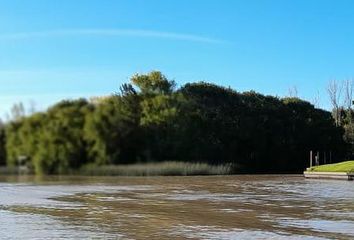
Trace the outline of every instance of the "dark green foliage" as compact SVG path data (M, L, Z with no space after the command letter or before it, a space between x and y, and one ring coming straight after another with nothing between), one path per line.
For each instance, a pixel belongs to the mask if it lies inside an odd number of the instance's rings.
M0 127L0 166L6 165L6 152L5 143L6 145L5 130L3 124L1 122Z
M85 123L85 116L92 111L86 100L81 99L74 101L63 101L49 109L46 115L46 120L44 121L38 141L37 146L38 148L36 152L33 156L33 162L36 172L53 173L65 173L68 169L77 168L79 167L87 161L86 148L86 143L83 135L83 131Z
M138 159L142 141L143 141L139 124L140 118L140 107L139 96L134 93L129 93L127 94L111 96L103 100L95 106L95 110L91 114L87 116L87 121L84 134L89 144L88 153L90 161L100 165L133 162Z
M26 117L20 117L7 124L4 131L0 132L0 146L6 140L7 165L13 166L17 164L20 156L28 157L27 165L35 169L36 173L64 173L87 165L91 166L163 161L203 162L214 165L231 164L237 169L249 172L295 172L302 171L308 164L309 151L332 151L333 156L340 157L339 153L345 153L347 145L343 141L344 129L335 126L334 121L329 112L316 108L308 102L295 98L281 99L252 92L239 93L229 88L225 88L204 82L188 84L175 91L175 82L169 80L159 72L155 71L145 75L136 75L132 77L131 84L123 84L118 94L102 98L89 102L85 100L64 101L52 107L46 113L39 113ZM2 157L6 150L0 148L0 164Z
M185 124L185 136L189 143L185 145L184 153L189 153L188 159L205 160L209 162L232 162L241 166L245 169L256 171L301 171L308 163L308 154L310 150L339 152L343 150L342 130L335 127L329 112L316 109L309 103L296 98L288 99L280 99L251 92L240 94L232 90L205 83L188 84L180 90L193 107L189 112L189 123Z
M176 85L174 81L171 81L166 78L161 72L157 71L154 71L150 73L145 75L145 74L142 75L138 74L134 75L131 79L132 84L133 84L139 88L142 94L149 94L147 95L154 94L171 94L174 89L175 85Z
M344 132L343 137L348 146L348 149L346 157L348 159L353 159L354 155L354 112L351 106L349 108L345 108L341 107L338 109L338 113L334 110L332 111L332 115L335 119L336 116L338 119L339 126L343 128Z
M23 156L24 157L32 157L36 154L42 125L44 124L45 114L39 113L27 118L22 118L9 123L6 127L6 140L7 162L8 166L14 166L18 164L18 159Z
M7 140L6 144L7 154L7 161L9 166L17 165L19 158L24 157L29 158L28 166L34 168L36 173L65 173L68 169L77 168L86 162L87 158L86 153L86 143L83 137L83 129L85 122L85 116L90 111L90 107L87 101L82 99L74 101L63 101L49 109L46 113L38 113L7 124L6 134Z

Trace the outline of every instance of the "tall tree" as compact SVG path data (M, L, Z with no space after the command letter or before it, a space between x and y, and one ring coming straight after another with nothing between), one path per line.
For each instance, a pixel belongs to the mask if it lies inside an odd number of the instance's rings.
M87 161L86 150L86 142L83 134L83 130L85 123L86 115L91 112L91 107L86 100L81 99L73 101L63 101L49 109L40 133L37 152L33 156L33 163L37 173L64 173L71 169L74 169L79 167Z
M139 126L140 118L140 100L134 89L129 85L124 85L120 94L111 96L96 104L94 111L87 118L87 122L85 126L85 137L89 143L88 150L90 161L100 165L105 164L116 164L136 161L139 157L139 151L142 141L141 130Z
M334 80L333 80L328 83L327 91L329 96L333 111L334 118L337 126L340 126L341 124L341 110L340 112L341 107L341 103L340 103L342 95L342 86L338 81Z

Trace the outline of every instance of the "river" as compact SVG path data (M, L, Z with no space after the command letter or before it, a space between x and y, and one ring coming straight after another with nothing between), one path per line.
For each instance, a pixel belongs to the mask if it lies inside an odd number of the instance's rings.
M139 178L129 177L50 177L45 178L27 177L0 177L0 239L6 239L288 239L354 239L354 182L325 180L306 180L300 176L249 176L164 177Z

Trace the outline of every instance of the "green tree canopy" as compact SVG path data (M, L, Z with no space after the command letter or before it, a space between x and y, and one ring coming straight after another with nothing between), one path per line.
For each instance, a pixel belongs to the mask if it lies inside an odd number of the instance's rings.
M204 82L189 83L177 89L174 81L168 79L160 72L155 71L150 73L133 75L131 82L121 85L119 93L89 101L83 99L63 101L53 106L44 112L15 118L4 126L4 130L0 132L0 158L6 153L7 165L16 165L19 157L27 156L29 160L28 165L38 173L63 173L80 168L86 164L102 165L171 160L178 161L205 162L213 164L230 163L246 172L300 172L308 165L309 150L331 152L334 161L343 158L349 147L343 140L344 129L340 126L336 126L330 112L315 108L312 104L298 98L279 98L260 94L253 91L241 93L231 89Z

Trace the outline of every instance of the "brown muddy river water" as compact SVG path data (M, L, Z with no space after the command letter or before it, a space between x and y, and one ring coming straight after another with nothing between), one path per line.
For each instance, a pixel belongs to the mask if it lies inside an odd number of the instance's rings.
M282 176L174 177L154 177L150 178L110 177L95 178L83 177L61 177L42 179L30 177L0 177L0 239L7 239L288 239L354 239L354 182L323 180L306 180L299 176Z

